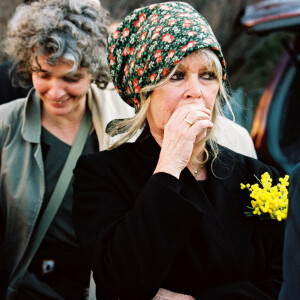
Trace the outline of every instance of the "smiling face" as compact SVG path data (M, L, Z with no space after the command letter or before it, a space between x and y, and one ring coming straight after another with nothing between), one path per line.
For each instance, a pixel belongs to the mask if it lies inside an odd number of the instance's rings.
M48 113L54 115L70 115L77 112L81 109L84 109L86 97L91 81L91 77L86 68L78 68L76 72L69 74L69 72L73 64L73 61L64 60L60 59L58 63L54 66L49 65L47 62L47 56L37 56L37 62L33 62L33 68L32 79L34 87L41 99L43 104L43 108Z
M147 118L152 134L156 135L163 136L164 128L173 113L178 107L194 103L199 104L199 106L203 106L212 112L219 89L219 82L215 73L212 67L209 67L207 61L196 52L193 53L184 58L171 78L162 86L157 88L152 91L149 108L147 114Z

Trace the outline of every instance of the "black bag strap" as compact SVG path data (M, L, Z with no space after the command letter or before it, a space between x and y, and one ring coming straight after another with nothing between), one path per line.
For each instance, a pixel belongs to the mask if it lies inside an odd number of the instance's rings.
M74 142L68 156L47 206L23 256L11 278L8 289L7 299L13 299L17 292L24 276L45 235L60 205L73 176L73 170L79 157L81 154L92 126L92 120L90 111L87 108L85 114L81 123Z

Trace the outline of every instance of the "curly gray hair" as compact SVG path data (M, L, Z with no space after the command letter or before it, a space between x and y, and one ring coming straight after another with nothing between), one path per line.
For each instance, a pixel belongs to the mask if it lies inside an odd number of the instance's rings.
M23 86L32 82L33 63L39 55L44 55L49 56L47 62L52 65L56 65L60 57L74 62L71 72L76 71L78 67L88 68L88 73L90 73L95 83L101 88L105 88L110 79L106 59L106 48L108 32L109 17L109 13L102 7L98 9L88 1L72 0L42 0L28 4L22 4L18 6L14 15L11 19L8 24L7 36L4 47L5 51L14 61L14 80L16 80Z

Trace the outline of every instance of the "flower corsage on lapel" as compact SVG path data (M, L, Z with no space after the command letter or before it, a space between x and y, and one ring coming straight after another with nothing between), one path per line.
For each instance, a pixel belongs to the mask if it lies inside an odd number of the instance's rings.
M241 189L248 189L250 193L251 201L251 206L246 206L251 211L244 212L246 216L253 216L257 215L261 220L274 219L280 221L284 220L287 216L288 204L288 192L287 187L289 184L289 176L287 175L283 178L279 178L279 182L276 186L272 186L272 180L268 172L266 172L261 176L261 180L254 175L259 183L257 183L250 185L249 183L245 184L241 183Z

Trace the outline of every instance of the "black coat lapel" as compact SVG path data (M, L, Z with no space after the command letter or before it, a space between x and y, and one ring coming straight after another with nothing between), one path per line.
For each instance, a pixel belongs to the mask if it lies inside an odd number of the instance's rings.
M247 207L250 203L250 197L248 192L240 189L240 184L244 177L237 163L235 153L223 147L219 146L220 150L218 157L213 164L213 170L208 172L208 194L217 213L224 227L224 230L232 245L237 257L239 257L248 243L256 226L258 218L254 217L248 217L243 213L249 209ZM216 174L211 173L216 169Z
M237 253L234 247L230 236L228 233L228 228L224 224L221 216L217 212L214 206L210 195L206 193L187 168L185 168L182 173L180 178L183 182L183 186L180 193L185 198L190 200L197 208L203 212L203 221L201 225L205 227L207 232L209 231L210 240L206 242L212 245L212 249L219 249L218 257L219 261L223 266L224 272L225 277L228 272L228 262L234 270L237 265ZM219 195L219 199L222 199L222 190L221 194L217 193ZM200 235L198 239L201 239Z

